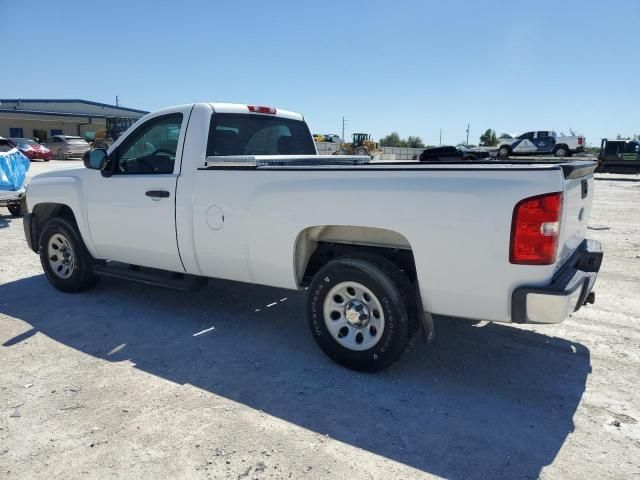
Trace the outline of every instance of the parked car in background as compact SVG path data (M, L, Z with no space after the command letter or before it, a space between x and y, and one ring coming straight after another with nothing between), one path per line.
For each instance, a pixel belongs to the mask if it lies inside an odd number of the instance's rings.
M48 161L52 159L52 154L51 150L32 139L12 137L8 139L14 145L26 156L31 160L38 159Z
M615 140L603 139L601 143L601 149L598 156L598 167L597 171L604 172L629 173L640 173L640 141L630 140Z
M565 157L570 156L575 153L584 152L586 143L583 135L571 136L562 136L558 137L555 131L544 130L546 131L533 131L527 132L515 138L501 138L498 145L498 157L505 158L512 154L517 155L539 155L552 154L557 157Z
M52 151L55 158L59 160L63 160L70 157L75 157L82 158L85 152L89 150L90 148L89 144L83 138L78 136L60 135L54 135L48 139L42 144Z
M427 148L422 152L418 158L422 162L440 161L444 162L467 161L472 161L482 159L486 159L490 157L490 153L482 150L472 149L462 145L456 146L444 146Z

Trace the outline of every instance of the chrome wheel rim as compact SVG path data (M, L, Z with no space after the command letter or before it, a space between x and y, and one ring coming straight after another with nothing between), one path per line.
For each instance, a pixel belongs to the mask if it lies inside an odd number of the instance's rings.
M367 350L375 346L379 341L384 331L385 322L384 313L381 303L373 292L365 286L356 282L341 282L333 287L328 293L324 300L323 313L325 324L332 337L340 344L349 350L360 351Z
M67 237L59 233L55 233L49 240L47 247L47 258L52 271L56 276L62 279L68 279L73 273L75 265L75 255L70 242Z

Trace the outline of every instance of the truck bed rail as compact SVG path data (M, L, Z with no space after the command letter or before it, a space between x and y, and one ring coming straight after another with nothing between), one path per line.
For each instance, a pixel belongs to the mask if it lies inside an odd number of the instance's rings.
M240 155L238 156L210 156L205 158L205 168L214 167L250 167L273 166L308 166L331 165L361 165L370 163L371 160L369 156L350 156L328 155L294 155L288 156L284 155L270 156Z

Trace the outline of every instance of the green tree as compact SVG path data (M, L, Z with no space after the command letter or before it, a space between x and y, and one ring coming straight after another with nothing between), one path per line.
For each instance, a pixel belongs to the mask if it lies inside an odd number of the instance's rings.
M397 147L404 146L400 144L403 142L398 133L397 132L393 132L391 133L385 137L381 138L379 143L383 146L392 147Z
M480 137L480 145L483 146L494 146L498 145L498 139L495 131L491 129L487 129Z
M409 136L406 140L405 142L407 147L416 148L424 148L425 146L423 140L418 136Z
M390 147L403 147L420 148L424 148L424 143L420 136L410 136L406 139L402 139L397 132L392 132L392 133L380 139L379 143L383 146Z

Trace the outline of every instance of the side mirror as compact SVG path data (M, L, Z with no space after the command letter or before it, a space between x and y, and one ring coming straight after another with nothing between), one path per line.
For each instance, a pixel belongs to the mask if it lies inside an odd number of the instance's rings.
M98 170L102 170L106 164L108 159L106 150L99 148L89 150L84 154L83 159L84 164L86 168Z

